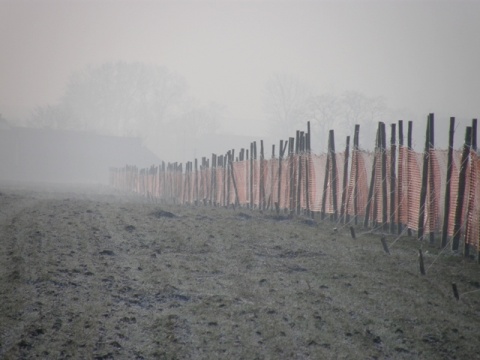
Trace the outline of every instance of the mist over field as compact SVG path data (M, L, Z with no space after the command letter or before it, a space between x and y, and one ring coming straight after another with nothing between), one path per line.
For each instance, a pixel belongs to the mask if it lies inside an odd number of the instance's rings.
M414 141L417 148L422 148L427 114L436 113L437 146L446 148L449 116L457 116L456 147L460 147L465 125L480 114L479 72L480 32L480 2L388 1L167 1L7 1L0 2L0 36L2 47L0 63L0 111L3 121L13 126L83 131L109 136L136 137L161 160L182 161L247 146L251 141L263 139L270 145L288 137L311 121L313 151L325 151L328 129L336 130L337 148L344 148L346 135L352 135L355 123L361 124L360 146L372 149L376 123L414 120Z
M479 248L478 153L436 151L422 154L428 115L435 114L435 148L446 149L450 117L456 117L454 149L462 148L465 130L480 114L480 1L317 0L0 0L0 359L335 359L473 359L479 356L478 326L480 318ZM390 140L390 126L401 120L405 139L409 120L413 122L413 146L417 153L375 151L376 129L383 144ZM359 151L350 157L341 154L357 123L360 127ZM268 162L274 146L288 153ZM326 146L333 128L336 148ZM309 149L320 156L303 156Z

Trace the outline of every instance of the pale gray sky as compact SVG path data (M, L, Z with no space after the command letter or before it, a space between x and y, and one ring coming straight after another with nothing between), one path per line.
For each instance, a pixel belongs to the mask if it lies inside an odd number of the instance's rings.
M263 108L263 94L265 83L273 73L290 73L310 84L317 92L355 90L370 96L384 96L392 108L409 108L414 113L425 118L429 112L476 118L480 113L480 2L438 1L198 1L38 1L0 0L0 112L9 120L23 120L36 105L55 104L62 94L69 74L90 64L97 65L110 61L138 61L162 65L186 78L192 96L203 102L213 101L227 106L229 117L223 129L261 135L266 132Z

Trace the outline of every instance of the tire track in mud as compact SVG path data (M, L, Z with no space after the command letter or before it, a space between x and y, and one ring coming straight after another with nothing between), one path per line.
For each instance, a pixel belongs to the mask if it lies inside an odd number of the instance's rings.
M162 350L167 342L172 343L176 354L181 358L186 355L185 341L189 342L190 326L184 318L168 311L169 307L176 308L193 300L191 296L180 289L174 279L172 265L163 259L163 254L168 247L164 245L164 240L174 233L168 232L168 226L162 226L163 221L162 217L175 217L172 213L152 212L155 207L151 204L146 206L142 203L125 207L121 204L110 204L111 208L107 213L108 218L106 222L108 231L114 235L115 253L114 260L116 290L112 294L113 301L121 309L115 321L120 324L130 345L135 344L135 356L149 358L162 356Z
M15 341L24 330L24 323L18 320L23 314L23 309L27 306L23 294L32 299L32 294L22 284L21 279L26 267L26 260L23 254L25 245L17 240L21 237L21 232L17 231L18 227L29 208L35 207L38 199L32 196L21 195L7 191L0 193L0 232L1 236L0 259L0 279L6 279L1 282L0 289L0 357L3 357L9 348L15 345Z
M151 234L146 238L135 228L143 222L134 212L123 207L122 202L112 201L100 202L92 199L75 196L56 196L52 198L39 197L9 209L11 221L6 218L9 228L3 230L2 237L7 234L10 250L4 252L5 269L10 269L11 286L2 307L2 314L7 314L1 320L0 358L28 358L35 354L40 357L61 358L82 356L103 359L118 357L120 353L123 358L147 358L159 353L164 341L184 338L189 326L175 315L151 316L174 303L183 303L191 299L165 279L161 282L156 258L162 250L153 243ZM178 343L179 354L183 351Z
M7 314L1 326L0 356L8 358L25 358L35 347L35 353L43 357L58 358L72 356L79 353L91 354L99 358L106 358L123 348L113 334L121 340L122 334L114 329L108 320L117 307L110 294L116 278L122 280L121 266L111 258L118 257L112 249L112 238L105 226L105 217L99 209L99 203L67 197L56 199L33 199L21 206L17 203L10 221L2 235L10 239L3 258L5 262L3 269L11 269L8 275L11 285L5 298L11 300L3 302L1 314Z

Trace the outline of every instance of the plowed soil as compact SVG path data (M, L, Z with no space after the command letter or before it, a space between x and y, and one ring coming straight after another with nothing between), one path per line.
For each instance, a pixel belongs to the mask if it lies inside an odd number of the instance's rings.
M291 218L266 211L200 206L164 205L137 196L123 194L103 186L60 187L2 184L0 188L0 359L13 359L348 359L480 359L480 266L474 260L429 246L411 237L386 236L390 254L384 251L379 234L356 226L356 239L352 238L349 228L329 222L298 216ZM419 247L424 253L426 275L419 274ZM458 287L459 300L453 295L452 282Z

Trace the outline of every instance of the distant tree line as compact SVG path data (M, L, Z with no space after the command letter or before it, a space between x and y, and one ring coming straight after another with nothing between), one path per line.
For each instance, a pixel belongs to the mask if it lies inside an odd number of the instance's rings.
M180 75L170 71L166 67L138 62L112 62L94 66L88 66L71 74L66 85L65 91L57 104L35 107L29 120L29 126L88 131L105 135L138 137L143 139L146 145L159 154L181 141L185 144L206 134L216 133L226 112L224 107L218 104L199 105L189 94L186 80ZM313 142L315 151L325 151L327 131L334 128L338 143L342 144L345 136L350 135L355 124L360 124L366 129L375 129L378 121L384 121L386 116L391 118L392 112L387 106L384 97L370 97L355 91L348 91L337 95L327 92L318 94L310 90L307 85L290 74L275 74L266 82L264 98L265 113L273 135L277 137L289 136L308 121L312 123L312 134L315 138ZM374 132L365 131L363 139L365 144L374 143Z
M316 150L326 151L327 136L330 129L334 129L336 137L342 144L346 136L351 134L355 124L359 124L366 129L376 129L378 122L396 115L394 110L388 108L385 98L381 97L370 97L356 91L347 91L338 95L328 92L317 94L304 83L294 76L287 74L274 74L268 81L265 88L265 110L273 133L281 137L290 135L297 129L302 128L307 121L311 121L314 140L313 144L321 144ZM364 147L374 143L375 131L363 131ZM404 109L402 113L410 113ZM321 142L324 138L323 147Z
M38 106L33 112L29 122L30 126L90 131L107 135L140 137L146 139L152 138L152 134L174 134L179 133L189 136L199 136L205 132L215 132L222 114L222 107L215 104L199 105L188 95L186 82L183 77L170 71L165 67L136 62L104 63L98 66L89 66L72 74L68 80L64 94L56 105Z

